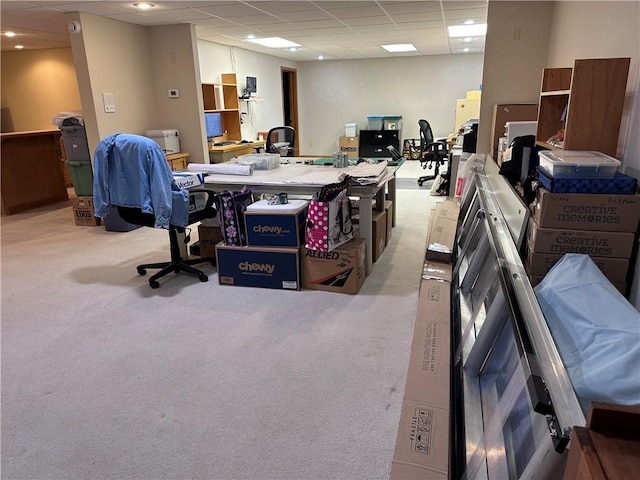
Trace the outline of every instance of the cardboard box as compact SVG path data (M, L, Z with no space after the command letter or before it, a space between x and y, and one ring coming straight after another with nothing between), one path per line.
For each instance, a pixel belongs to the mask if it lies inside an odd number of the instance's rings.
M552 253L556 254L577 253L601 257L629 258L633 247L634 234L625 232L611 232L580 230L552 229L540 227L530 218L527 233L528 243L532 251L540 253Z
M426 259L435 261L451 263L455 241L460 205L459 200L453 199L445 199L444 201L437 204L432 214L428 236L427 244Z
M358 152L359 146L359 137L355 136L350 137L346 136L341 136L339 139L339 148L340 152L344 152L348 154L348 158L352 158L356 159L359 158Z
M636 232L640 219L640 194L628 195L550 193L547 189L541 188L538 191L534 209L534 217L538 225L545 228L556 228L580 230L588 230L624 232Z
M629 264L629 259L621 258L614 258L589 256L598 267L612 283L625 283ZM564 256L560 254L537 253L528 248L527 263L526 261L525 269L530 276L543 276Z
M374 211L372 215L372 259L374 263L380 257L386 246L386 230L387 226L386 213L385 211L379 212Z
M384 204L386 217L386 245L388 245L390 241L392 235L393 221L393 213L392 208L393 202L386 199Z
M204 257L215 257L216 245L223 240L222 232L220 227L215 227L205 226L201 224L198 227L199 256Z
M300 290L300 265L299 256L300 250L295 248L255 247L244 246L240 247L230 246L219 243L216 247L216 254L219 284L224 285L229 285L281 289Z
M302 248L302 255L303 287L309 289L351 294L357 294L364 282L366 277L365 265L366 253L366 246L363 238L355 238L329 252L321 252Z
M93 196L80 196L75 199L73 199L72 208L74 220L76 226L100 226L102 223L101 218L95 216L94 211Z
M172 172L174 181L175 181L177 186L181 189L186 189L197 186L203 185L204 181L204 176L202 173L194 172Z
M408 372L390 478L395 479L448 479L450 436L449 418L450 372L450 282L435 278L422 280Z
M309 201L303 200L290 200L288 204L278 205L268 205L268 200L261 200L248 206L244 216L246 228L248 245L255 246L301 247L304 237L304 229Z

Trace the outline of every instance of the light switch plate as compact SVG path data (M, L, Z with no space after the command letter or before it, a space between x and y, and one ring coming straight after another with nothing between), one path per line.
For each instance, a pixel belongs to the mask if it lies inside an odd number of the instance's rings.
M179 90L174 88L175 89L169 89L168 92L168 96L171 98L179 98L180 94L179 95Z
M104 92L102 93L103 99L103 103L105 112L108 113L114 113L116 110L115 103L114 94L110 92Z

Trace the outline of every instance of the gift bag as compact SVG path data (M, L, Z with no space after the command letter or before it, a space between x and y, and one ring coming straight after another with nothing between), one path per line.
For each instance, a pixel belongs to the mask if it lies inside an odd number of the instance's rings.
M353 226L351 220L351 206L347 191L349 176L342 182L325 186L319 194L310 201L305 228L305 245L307 249L328 252L349 241L353 236Z
M224 245L239 246L247 245L244 217L244 213L248 205L254 202L253 193L249 190L243 190L238 192L226 191L221 192L218 196L218 208L221 216L220 221Z

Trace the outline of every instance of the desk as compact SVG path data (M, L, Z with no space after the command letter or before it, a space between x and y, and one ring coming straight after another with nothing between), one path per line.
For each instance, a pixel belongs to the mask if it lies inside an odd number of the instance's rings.
M185 152L178 152L180 153L164 154L170 166L172 171L179 171L186 170L188 161L190 154Z
M253 175L246 176L236 175L211 174L205 177L205 187L215 191L230 190L237 190L246 186L257 192L275 194L285 191L291 194L307 195L311 196L319 191L323 185L333 182L331 176L343 172L348 173L351 167L341 169L325 166L306 165L301 163L290 163L271 170L254 170ZM387 187L388 198L392 201L392 225L395 226L396 212L396 190L395 175L398 167L388 167L384 176L374 185L350 185L348 189L348 195L360 198L360 236L365 240L366 248L366 273L370 274L372 267L372 205L375 197L377 206L384 206L385 187ZM305 177L315 173L322 173L326 174L327 181L321 183L317 181L306 183ZM304 161L291 156L290 161Z
M221 146L215 146L209 145L209 155L211 163L222 163L240 155L255 153L257 148L264 147L266 141L255 141L248 143L239 143Z
M61 154L59 142L61 134L59 129L5 133L0 135L1 151L1 196L0 194L2 215L10 215L49 204L63 201L68 199L67 189L61 167Z

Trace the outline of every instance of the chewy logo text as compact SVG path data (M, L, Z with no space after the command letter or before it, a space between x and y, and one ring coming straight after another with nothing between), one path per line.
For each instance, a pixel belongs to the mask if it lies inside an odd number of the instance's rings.
M252 263L245 261L246 262L241 262L238 266L239 269L243 271L256 272L265 272L271 274L275 271L275 265L268 264Z
M278 226L265 226L257 225L253 227L253 231L256 233L271 233L279 235L282 233L282 227Z

